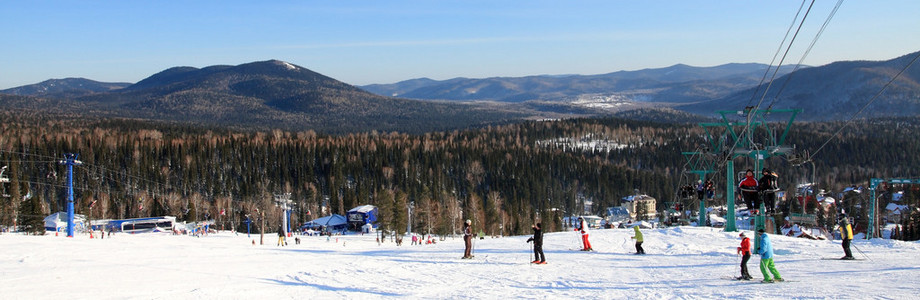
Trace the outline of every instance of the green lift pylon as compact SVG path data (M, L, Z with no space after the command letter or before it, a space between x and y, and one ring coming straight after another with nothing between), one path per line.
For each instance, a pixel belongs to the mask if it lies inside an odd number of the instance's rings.
M695 151L691 152L681 152L688 160L688 166L691 168L685 172L698 175L700 181L705 183L707 174L715 173L714 167L716 162L708 157L709 153L702 151ZM705 195L703 199L699 199L699 209L697 226L705 226L706 214Z
M726 173L726 192L725 196L728 213L724 231L731 232L737 231L735 219L735 187L736 181L734 167L734 159L739 157L752 158L755 170L761 169L765 160L771 157L789 154L793 148L784 146L786 137L797 114L801 113L802 109L760 109L748 107L743 110L730 110L716 111L721 117L721 122L705 123L698 123L704 129L707 135L708 149L710 155L716 157L724 162ZM781 133L768 127L767 116L778 113L791 115ZM755 216L754 230L765 229L765 216L761 214ZM689 172L703 172L710 173L715 167L707 169L694 169ZM729 120L734 115L743 118L743 122ZM759 245L760 236L755 234L755 245ZM717 135L715 128L723 128ZM765 211L762 203L759 211ZM701 213L706 210L701 207ZM689 155L693 152L684 152Z
M885 179L881 178L871 178L869 187L870 193L870 201L868 221L868 228L866 236L866 240L878 237L876 236L877 230L875 222L877 218L877 212L876 208L877 204L877 190L879 185L886 182L890 184L920 184L920 179L910 178L889 178Z

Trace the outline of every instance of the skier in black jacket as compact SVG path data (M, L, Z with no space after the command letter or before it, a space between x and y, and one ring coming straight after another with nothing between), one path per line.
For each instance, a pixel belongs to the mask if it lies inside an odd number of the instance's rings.
M463 259L469 259L473 258L472 251L472 237L471 220L468 219L464 224L463 231L463 236L465 248Z
M543 243L543 238L541 226L542 226L540 222L534 224L532 228L534 233L533 237L532 237L527 240L528 243L532 241L534 249L534 256L535 260L531 263L540 264L546 264L545 257L542 247Z
M762 194L762 200L765 206L766 212L764 213L771 215L775 213L775 208L776 192L779 190L777 182L777 175L766 168L762 168L762 175L763 175L759 181L759 189Z

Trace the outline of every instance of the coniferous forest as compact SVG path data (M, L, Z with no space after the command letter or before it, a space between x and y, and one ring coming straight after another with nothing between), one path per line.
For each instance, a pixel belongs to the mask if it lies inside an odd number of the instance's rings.
M620 205L621 198L639 191L659 199L657 210L665 210L676 197L677 188L687 180L685 152L705 142L704 130L692 124L661 123L612 118L535 121L473 129L413 135L386 131L323 136L312 131L241 131L132 120L70 118L0 113L0 162L11 182L3 186L4 197L0 199L0 225L27 224L54 212L66 210L65 169L59 162L65 153L77 153L82 164L74 168L75 211L95 220L170 215L186 221L214 219L219 229L245 228L243 219L264 217L270 232L280 222L281 211L272 201L275 194L290 193L294 203L292 224L299 224L332 213L343 214L350 208L366 204L379 206L381 228L403 231L410 219L415 231L446 235L457 232L462 220L469 219L487 235L527 233L534 220L540 219L550 232L562 229L562 217L587 213L603 215L606 207ZM836 191L847 185L865 185L870 177L920 177L918 120L863 120L859 124L829 123L802 123L795 126L788 139L798 149L817 149L830 140L815 157L816 179L825 190ZM791 192L796 184L811 179L811 168L794 166L779 157L766 162L781 175L780 184ZM724 189L725 175L715 175L717 189ZM736 170L745 168L745 162L738 160ZM915 208L918 199L906 199ZM840 129L840 136L830 139Z

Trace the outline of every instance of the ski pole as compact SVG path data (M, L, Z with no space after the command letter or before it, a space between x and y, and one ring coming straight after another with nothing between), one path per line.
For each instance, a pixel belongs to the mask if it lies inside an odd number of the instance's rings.
M531 257L533 257L532 261L531 259L532 263L534 261L536 261L536 255L535 251L531 251Z
M740 266L741 255L740 254L736 252L736 266Z
M583 234L582 234L580 230L575 231L576 235L575 234L576 240L576 248L583 249L585 249L584 240Z
M871 261L873 260L860 249L851 243L851 245L849 246L851 246L857 250L864 256Z
M475 251L476 245L476 240L475 236L471 236L472 240L471 247L471 256L476 256L474 255Z

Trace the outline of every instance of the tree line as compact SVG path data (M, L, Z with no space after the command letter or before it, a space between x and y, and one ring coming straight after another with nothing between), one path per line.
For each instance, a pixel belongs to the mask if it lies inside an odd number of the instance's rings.
M63 168L58 162L65 153L77 153L84 164L75 168L74 181L77 212L95 219L108 219L171 215L185 221L215 220L222 229L245 227L243 220L264 214L267 224L279 224L282 211L272 203L273 194L290 193L294 202L293 225L332 213L343 214L350 208L370 203L379 207L381 228L402 231L411 219L414 230L444 235L456 232L463 220L469 219L486 234L524 234L537 219L550 231L562 229L562 217L587 213L604 215L605 208L620 205L620 199L637 191L657 198L659 212L677 199L676 191L685 174L686 158L680 154L706 142L706 132L692 124L676 124L609 118L532 121L474 129L411 134L375 131L326 136L312 131L244 131L120 119L67 118L0 113L0 164L7 166L10 183L3 187L8 197L0 199L0 225L15 225L30 216L45 215L66 209ZM844 130L836 142L827 144L816 161L818 182L829 190L868 180L869 176L902 176L920 165L914 153L920 148L916 121L908 120L869 121ZM798 149L818 149L839 127L833 123L802 123L789 136ZM779 159L767 162L781 175L781 184L788 188L810 177L810 171ZM724 175L713 176L718 186L725 187ZM736 162L736 170L744 168L744 162Z

